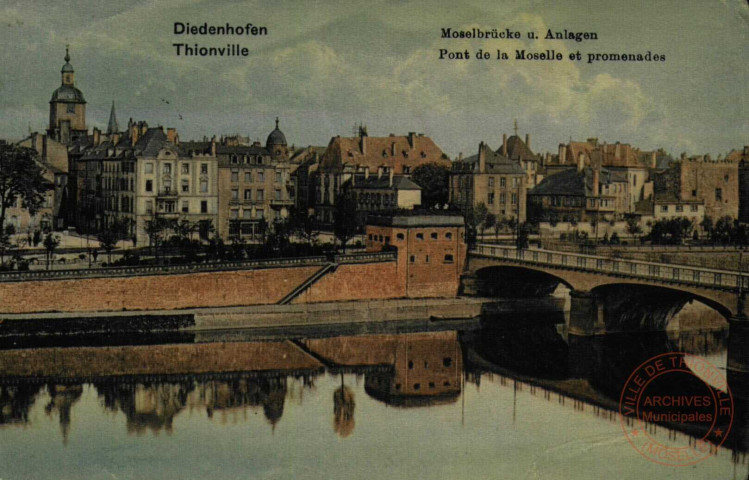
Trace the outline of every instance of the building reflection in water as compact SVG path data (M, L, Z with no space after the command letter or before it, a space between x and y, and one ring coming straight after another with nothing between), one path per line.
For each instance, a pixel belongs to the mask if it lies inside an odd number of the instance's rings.
M43 387L42 385L27 383L19 383L8 385L0 385L0 427L10 425L23 425L29 423L29 411L34 404L36 399Z
M73 405L80 399L83 392L83 385L79 384L69 385L59 385L49 384L47 388L50 399L45 408L45 414L50 415L55 411L58 413L63 443L67 445L71 422L71 410Z

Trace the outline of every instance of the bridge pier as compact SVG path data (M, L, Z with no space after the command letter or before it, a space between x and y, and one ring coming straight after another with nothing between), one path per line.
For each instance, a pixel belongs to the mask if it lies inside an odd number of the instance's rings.
M599 302L595 295L590 292L575 290L570 291L570 312L568 330L570 334L581 336L601 335L605 333L604 306L602 302Z
M731 317L729 321L728 354L727 365L727 369L732 372L749 374L749 320L745 317Z

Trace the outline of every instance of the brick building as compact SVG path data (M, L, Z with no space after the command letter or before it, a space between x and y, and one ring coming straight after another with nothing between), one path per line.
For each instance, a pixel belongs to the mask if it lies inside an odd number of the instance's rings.
M394 214L372 215L368 217L366 229L366 247L368 252L376 252L385 249L395 249L397 253L397 269L400 279L406 286L406 297L430 297L455 295L466 259L467 249L464 236L465 230L463 216L447 212L433 212L413 211Z

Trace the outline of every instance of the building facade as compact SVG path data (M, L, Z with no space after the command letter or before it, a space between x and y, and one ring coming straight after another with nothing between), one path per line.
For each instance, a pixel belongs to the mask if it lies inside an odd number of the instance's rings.
M482 203L500 220L516 219L522 222L526 222L526 207L528 174L519 161L511 159L494 151L486 144L481 141L477 154L464 159L461 158L452 163L450 178L450 203L464 210L474 208Z

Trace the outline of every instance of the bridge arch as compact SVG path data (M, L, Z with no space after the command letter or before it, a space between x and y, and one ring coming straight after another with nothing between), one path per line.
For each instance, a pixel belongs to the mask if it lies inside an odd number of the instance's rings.
M480 295L485 296L523 298L543 296L551 294L561 284L574 291L575 286L564 277L537 268L522 266L499 265L495 264L477 268L474 272L475 288Z

